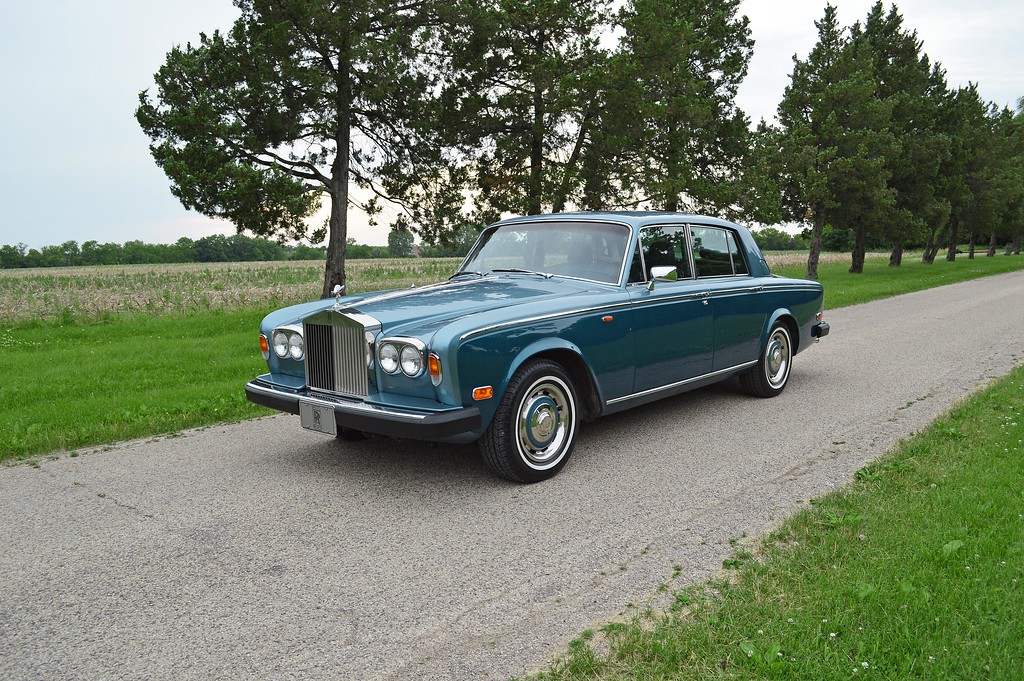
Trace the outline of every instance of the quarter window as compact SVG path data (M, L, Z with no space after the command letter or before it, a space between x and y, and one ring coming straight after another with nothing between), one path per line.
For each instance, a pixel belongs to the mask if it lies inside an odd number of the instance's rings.
M720 228L702 227L691 227L691 239L694 263L697 277L731 276L735 274L748 274L748 270L744 262L735 237L731 232Z

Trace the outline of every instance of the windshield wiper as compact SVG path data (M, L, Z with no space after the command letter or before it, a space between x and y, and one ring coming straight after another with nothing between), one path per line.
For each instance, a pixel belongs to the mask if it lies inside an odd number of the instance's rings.
M518 268L497 268L489 270L494 273L515 273L537 275L546 278L550 278L554 275Z
M466 275L473 275L479 277L485 276L485 274L481 272L477 271L473 271L463 270L464 271L459 271L450 276L449 280L453 279L456 277Z

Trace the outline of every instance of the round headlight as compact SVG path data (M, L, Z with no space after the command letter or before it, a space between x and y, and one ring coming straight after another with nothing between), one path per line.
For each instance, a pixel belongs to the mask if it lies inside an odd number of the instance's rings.
M411 345L406 345L401 349L400 357L401 369L407 376L414 377L420 374L423 368L423 360L422 353L415 347Z
M278 357L283 358L287 356L289 351L289 342L288 335L281 331L275 331L272 338L273 348L275 353Z
M382 370L389 374L393 374L398 370L399 362L399 354L397 349L392 343L385 343L378 348L378 359Z
M288 353L293 360L301 360L304 355L304 342L301 334L297 333L294 333L289 336Z

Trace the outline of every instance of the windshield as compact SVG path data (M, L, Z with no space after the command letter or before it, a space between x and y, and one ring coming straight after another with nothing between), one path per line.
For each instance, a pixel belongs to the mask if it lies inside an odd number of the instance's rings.
M495 272L519 272L568 277L613 284L618 284L630 233L629 228L624 225L594 222L545 222L507 224L492 228L484 232L479 242L461 267L460 272L484 274Z

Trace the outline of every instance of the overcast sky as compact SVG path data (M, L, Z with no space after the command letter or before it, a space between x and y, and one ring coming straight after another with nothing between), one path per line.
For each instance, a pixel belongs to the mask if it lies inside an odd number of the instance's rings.
M139 91L152 86L152 78L172 46L196 41L199 33L228 28L238 15L230 0L50 0L46 2L7 2L0 31L0 136L5 161L0 166L0 244L24 243L34 248L74 241L170 243L185 235L193 239L215 233L234 233L231 226L185 210L170 193L168 180L149 155L148 142L133 116ZM916 29L928 55L943 64L951 87L976 81L983 98L1012 107L1024 93L1024 42L1020 38L1024 9L1020 0L905 0L897 4L909 28ZM755 46L748 76L739 94L739 106L755 121L772 118L790 74L794 53L804 58L816 41L814 22L822 16L825 0L744 0L740 9L750 17ZM864 19L874 0L835 0L843 26ZM355 220L349 234L362 243L386 244L385 227L371 229Z

